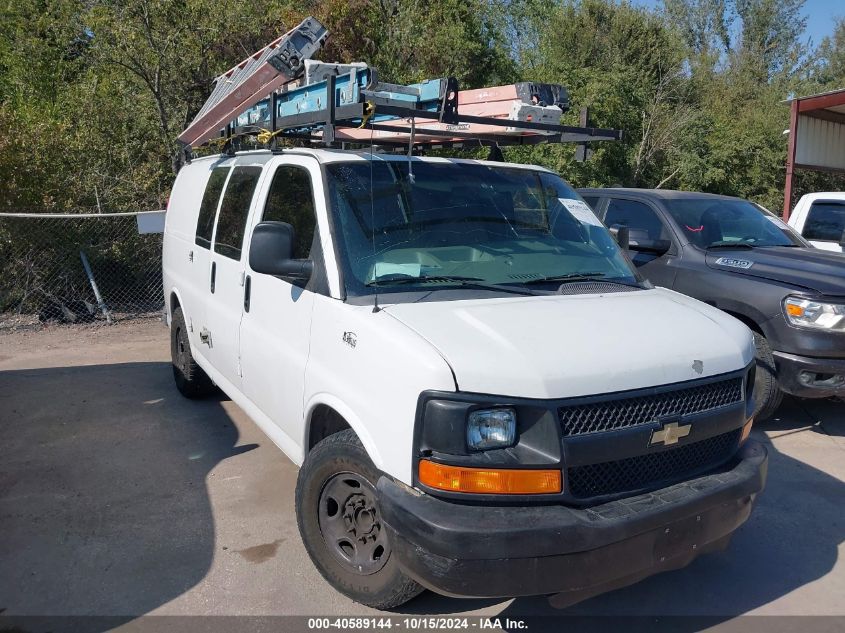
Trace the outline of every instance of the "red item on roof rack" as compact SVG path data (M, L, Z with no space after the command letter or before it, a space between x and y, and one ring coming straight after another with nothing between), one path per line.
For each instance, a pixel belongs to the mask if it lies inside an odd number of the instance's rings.
M304 61L320 49L328 34L326 28L313 17L308 17L297 26L241 62L217 78L214 91L189 126L179 135L178 140L188 146L196 146L214 137L238 114L281 87L297 80L304 72Z
M567 93L562 86L551 84L518 83L506 85L458 91L458 114L493 119L542 123L554 125L559 123L561 115L568 107ZM404 129L395 131L346 128L340 128L334 133L337 141L381 142L407 139L413 127L415 143L438 143L463 141L466 137L433 136L425 134L427 130L483 135L500 134L514 136L550 134L546 131L524 129L478 122L449 123L422 116L412 119L399 119L391 122L391 127Z

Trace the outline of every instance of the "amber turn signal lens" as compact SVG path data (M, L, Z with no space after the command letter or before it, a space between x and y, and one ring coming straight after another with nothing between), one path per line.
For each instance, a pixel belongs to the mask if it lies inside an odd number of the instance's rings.
M786 311L788 315L795 317L800 317L804 316L805 310L802 306L797 305L788 303L786 305Z
M488 469L458 467L438 464L428 460L420 460L419 465L419 481L429 487L446 491L485 494L549 494L560 493L562 489L561 470L536 470Z
M748 438L752 428L753 422L753 417L747 421L745 425L743 426L739 443L742 444Z

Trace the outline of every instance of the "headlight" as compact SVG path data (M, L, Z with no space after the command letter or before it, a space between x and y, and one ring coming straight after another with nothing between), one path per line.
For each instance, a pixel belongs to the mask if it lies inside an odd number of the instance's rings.
M513 409L505 408L498 409L478 410L470 412L467 422L467 445L472 450L485 450L497 448L504 448L514 444L516 433L516 414Z
M783 306L784 312L788 322L793 325L806 328L845 332L845 304L827 303L796 297L787 297L784 301Z

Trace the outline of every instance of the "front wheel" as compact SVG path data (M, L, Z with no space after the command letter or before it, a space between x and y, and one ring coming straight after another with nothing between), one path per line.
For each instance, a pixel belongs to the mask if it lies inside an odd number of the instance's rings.
M180 393L187 398L199 398L213 393L216 389L215 385L205 372L199 366L193 358L190 347L187 328L182 310L179 306L173 311L171 323L171 351L173 375L176 386Z
M756 420L762 421L772 417L781 404L784 395L778 384L774 356L766 338L756 332L753 332L756 354L755 360L756 366L755 383L754 387L755 407L754 416Z
M404 574L393 556L383 520L375 487L379 474L355 433L349 429L332 435L319 442L307 456L298 476L296 491L296 516L301 537L312 561L324 578L337 590L356 601L376 609L390 609L406 603L423 591L422 587Z

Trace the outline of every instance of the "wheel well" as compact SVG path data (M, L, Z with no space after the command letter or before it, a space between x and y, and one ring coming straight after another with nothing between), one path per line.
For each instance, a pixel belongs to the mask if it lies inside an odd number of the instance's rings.
M758 334L763 335L762 331L758 324L747 316L728 310L723 310L728 314L741 321L753 331Z
M308 444L307 449L309 451L319 442L329 436L344 430L352 428L350 426L342 416L329 406L320 404L316 407L311 416L309 428Z
M177 294L173 291L170 296L170 310L171 316L175 310L180 307L180 303Z

